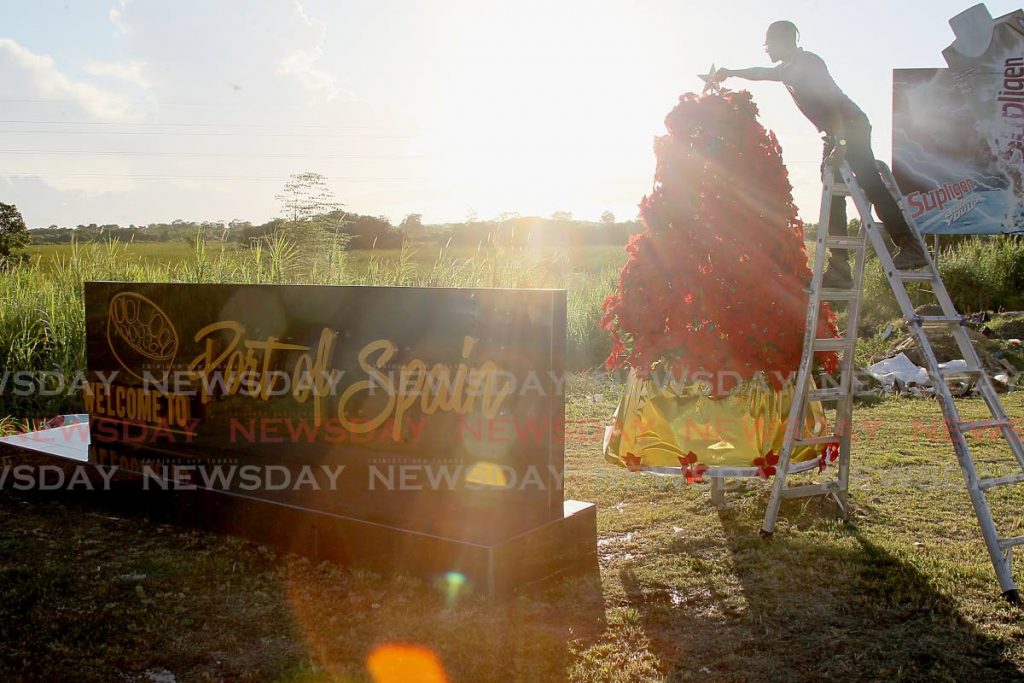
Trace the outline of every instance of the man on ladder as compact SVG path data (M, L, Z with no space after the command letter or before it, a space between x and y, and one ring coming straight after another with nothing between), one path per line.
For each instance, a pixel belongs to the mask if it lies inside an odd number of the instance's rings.
M823 192L802 357L773 486L761 532L766 538L772 535L783 499L834 494L845 518L847 509L853 392L854 351L857 339L857 320L861 302L866 242L870 241L907 324L920 348L991 560L1004 596L1012 603L1022 602L1012 572L1012 548L1024 545L1024 535L1002 537L985 494L1003 486L1024 484L1024 444L1002 405L967 332L965 318L958 313L934 263L925 254L922 243L888 168L875 162L870 147L870 127L864 114L837 87L819 58L796 47L796 28L789 22L775 22L769 29L765 46L772 59L783 63L777 68L714 71L705 78L709 85L728 76L785 82L800 108L817 126L835 139L838 147L823 161ZM839 471L837 480L799 486L786 485L794 447L819 444L838 450ZM1013 458L1000 458L1002 475L982 477L977 468L967 436L968 432L997 429ZM969 420L962 417L947 384L947 379L971 377L992 419ZM821 301L846 301L848 305L848 328L840 338L816 338ZM834 434L803 435L803 420L809 401L835 402ZM839 387L818 388L810 381L815 352L841 352ZM929 334L952 335L967 366L957 369L943 367L935 354ZM927 283L941 310L941 315L919 315L904 283L912 281ZM845 196L851 196L863 221L857 237L846 235ZM900 249L890 257L878 224L870 213L872 203L883 219L886 231ZM846 257L836 257L835 252L854 251L856 269L851 273ZM833 250L825 272L825 248Z
M844 155L866 195L877 211L890 237L899 249L893 258L895 266L902 271L915 270L928 265L918 240L914 237L896 201L886 188L878 172L870 140L871 127L865 113L837 86L820 56L797 47L798 29L790 21L776 21L768 27L765 43L766 51L773 62L780 62L776 67L757 67L739 70L719 69L713 75L719 81L732 77L754 80L780 81L785 84L799 109L826 136L823 160L835 151L836 172ZM852 277L847 254L842 250L831 251L823 282L823 287L840 289L852 287ZM836 197L832 202L829 221L829 234L844 237L847 233L846 197Z

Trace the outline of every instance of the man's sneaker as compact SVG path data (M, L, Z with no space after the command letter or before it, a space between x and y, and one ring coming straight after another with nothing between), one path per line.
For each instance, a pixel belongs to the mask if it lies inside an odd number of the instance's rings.
M927 259L920 246L911 242L910 244L900 246L898 252L893 259L894 265L898 271L908 271L915 270L926 267L928 263Z
M823 275L822 284L822 288L837 289L850 289L853 285L852 275L849 268L844 269L840 268L829 267Z

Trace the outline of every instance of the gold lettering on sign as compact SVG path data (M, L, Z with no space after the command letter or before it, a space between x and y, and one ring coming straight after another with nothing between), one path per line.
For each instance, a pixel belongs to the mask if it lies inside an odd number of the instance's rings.
M223 396L241 394L266 401L275 393L274 376L271 372L277 354L286 351L309 351L311 347L281 342L277 337L271 336L263 340L246 339L244 326L236 321L217 321L197 330L194 338L197 343L205 340L204 350L191 361L189 368L193 378L201 382L202 403L207 403L212 397L211 387L218 371L223 371ZM328 361L333 352L336 334L328 328L323 328L315 356L302 352L294 361L291 374L291 393L296 402L305 403L311 394L314 399L314 419L316 425L321 425L322 401L330 392ZM218 352L216 342L211 336L219 332L228 332L228 342Z
M84 407L87 413L102 417L114 418L121 421L167 425L181 427L188 426L192 421L190 404L187 396L181 396L143 388L123 385L108 385L94 381L86 384L83 391Z
M364 433L374 430L391 418L393 440L400 440L403 420L407 412L419 402L420 411L428 416L439 411L465 415L476 410L476 397L481 396L480 410L488 420L496 417L504 400L513 390L508 377L502 378L499 366L492 361L487 361L475 368L461 362L454 370L438 362L428 369L425 360L412 358L400 367L396 380L381 370L396 353L397 348L390 340L382 339L366 344L358 356L359 367L372 379L358 381L349 386L342 395L338 407L337 418L345 428L354 433ZM356 420L348 419L346 408L360 393L382 390L387 394L386 404L377 415ZM462 359L468 359L477 340L468 336L463 339Z
M341 395L337 408L337 419L346 430L357 434L371 432L389 422L394 440L400 440L405 415L416 406L425 415L445 412L466 415L479 409L488 420L496 417L504 400L513 390L509 377L492 360L475 367L461 361L454 369L439 362L430 366L421 358L411 358L399 367L397 376L384 370L397 352L397 346L387 338L368 342L358 353L358 364L367 377L350 384ZM305 403L312 395L314 425L323 424L323 401L332 391L330 359L333 354L337 333L324 327L314 354L309 346L285 343L273 336L261 340L247 339L244 325L236 321L219 321L201 328L195 335L195 342L205 342L203 349L188 365L193 378L201 382L201 399L206 404L213 396L212 387L219 371L223 396L244 395L265 401L277 394L273 369L280 353L300 351L290 369L290 394L295 401ZM385 393L385 404L376 415L351 418L349 409L364 394L374 395L378 390ZM468 361L478 340L466 335L463 340L461 358ZM214 335L227 332L228 338L221 349Z

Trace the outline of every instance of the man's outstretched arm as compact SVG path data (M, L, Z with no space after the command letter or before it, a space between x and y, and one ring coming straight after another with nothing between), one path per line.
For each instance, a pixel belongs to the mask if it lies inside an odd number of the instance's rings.
M720 80L731 77L744 78L742 79L757 81L781 81L782 77L776 68L762 67L753 67L751 68L735 70L724 68L717 69L716 74Z

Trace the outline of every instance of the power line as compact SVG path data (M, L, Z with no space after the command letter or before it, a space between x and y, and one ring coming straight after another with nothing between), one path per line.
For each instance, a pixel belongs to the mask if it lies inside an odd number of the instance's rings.
M23 134L68 135L94 135L98 136L121 135L156 136L164 135L177 137L186 136L209 136L214 137L225 136L268 137L318 139L331 138L360 139L409 139L413 136L401 135L337 134L329 133L307 134L283 133L237 132L217 131L213 132L173 131L124 131L56 130L0 130L0 135Z
M250 181L272 181L279 182L283 180L282 176L241 176L219 175L183 175L161 174L137 174L75 173L19 171L0 171L0 177L4 176L16 179L41 179L49 177L78 177L171 180L227 180ZM330 181L360 182L427 182L428 178L398 177L335 177L330 177Z
M332 125L310 124L293 124L289 123L277 124L231 123L218 123L172 122L168 123L152 122L79 121L75 120L57 120L43 121L31 119L0 119L0 124L25 124L58 125L109 126L160 127L199 127L212 128L216 127L231 128L274 128L279 127L321 129L373 129L382 127L375 125ZM0 99L0 103L6 100Z
M279 103L269 104L264 100L262 101L236 102L169 102L165 101L159 102L160 106L175 107L208 107L212 108L221 107L235 108L240 107L269 109L305 109L307 105L301 104L287 104ZM77 106L81 104L79 100L51 98L0 98L0 103L49 104L63 104ZM132 101L146 105L153 103L145 98L137 98L121 96L122 100Z
M228 153L181 151L132 151L110 150L46 150L22 149L4 150L0 149L0 154L51 156L55 155L90 156L173 156L196 157L251 158L283 158L316 159L372 160L399 159L418 159L427 158L420 155L375 155L317 154L274 153L270 154L244 152L238 153Z

